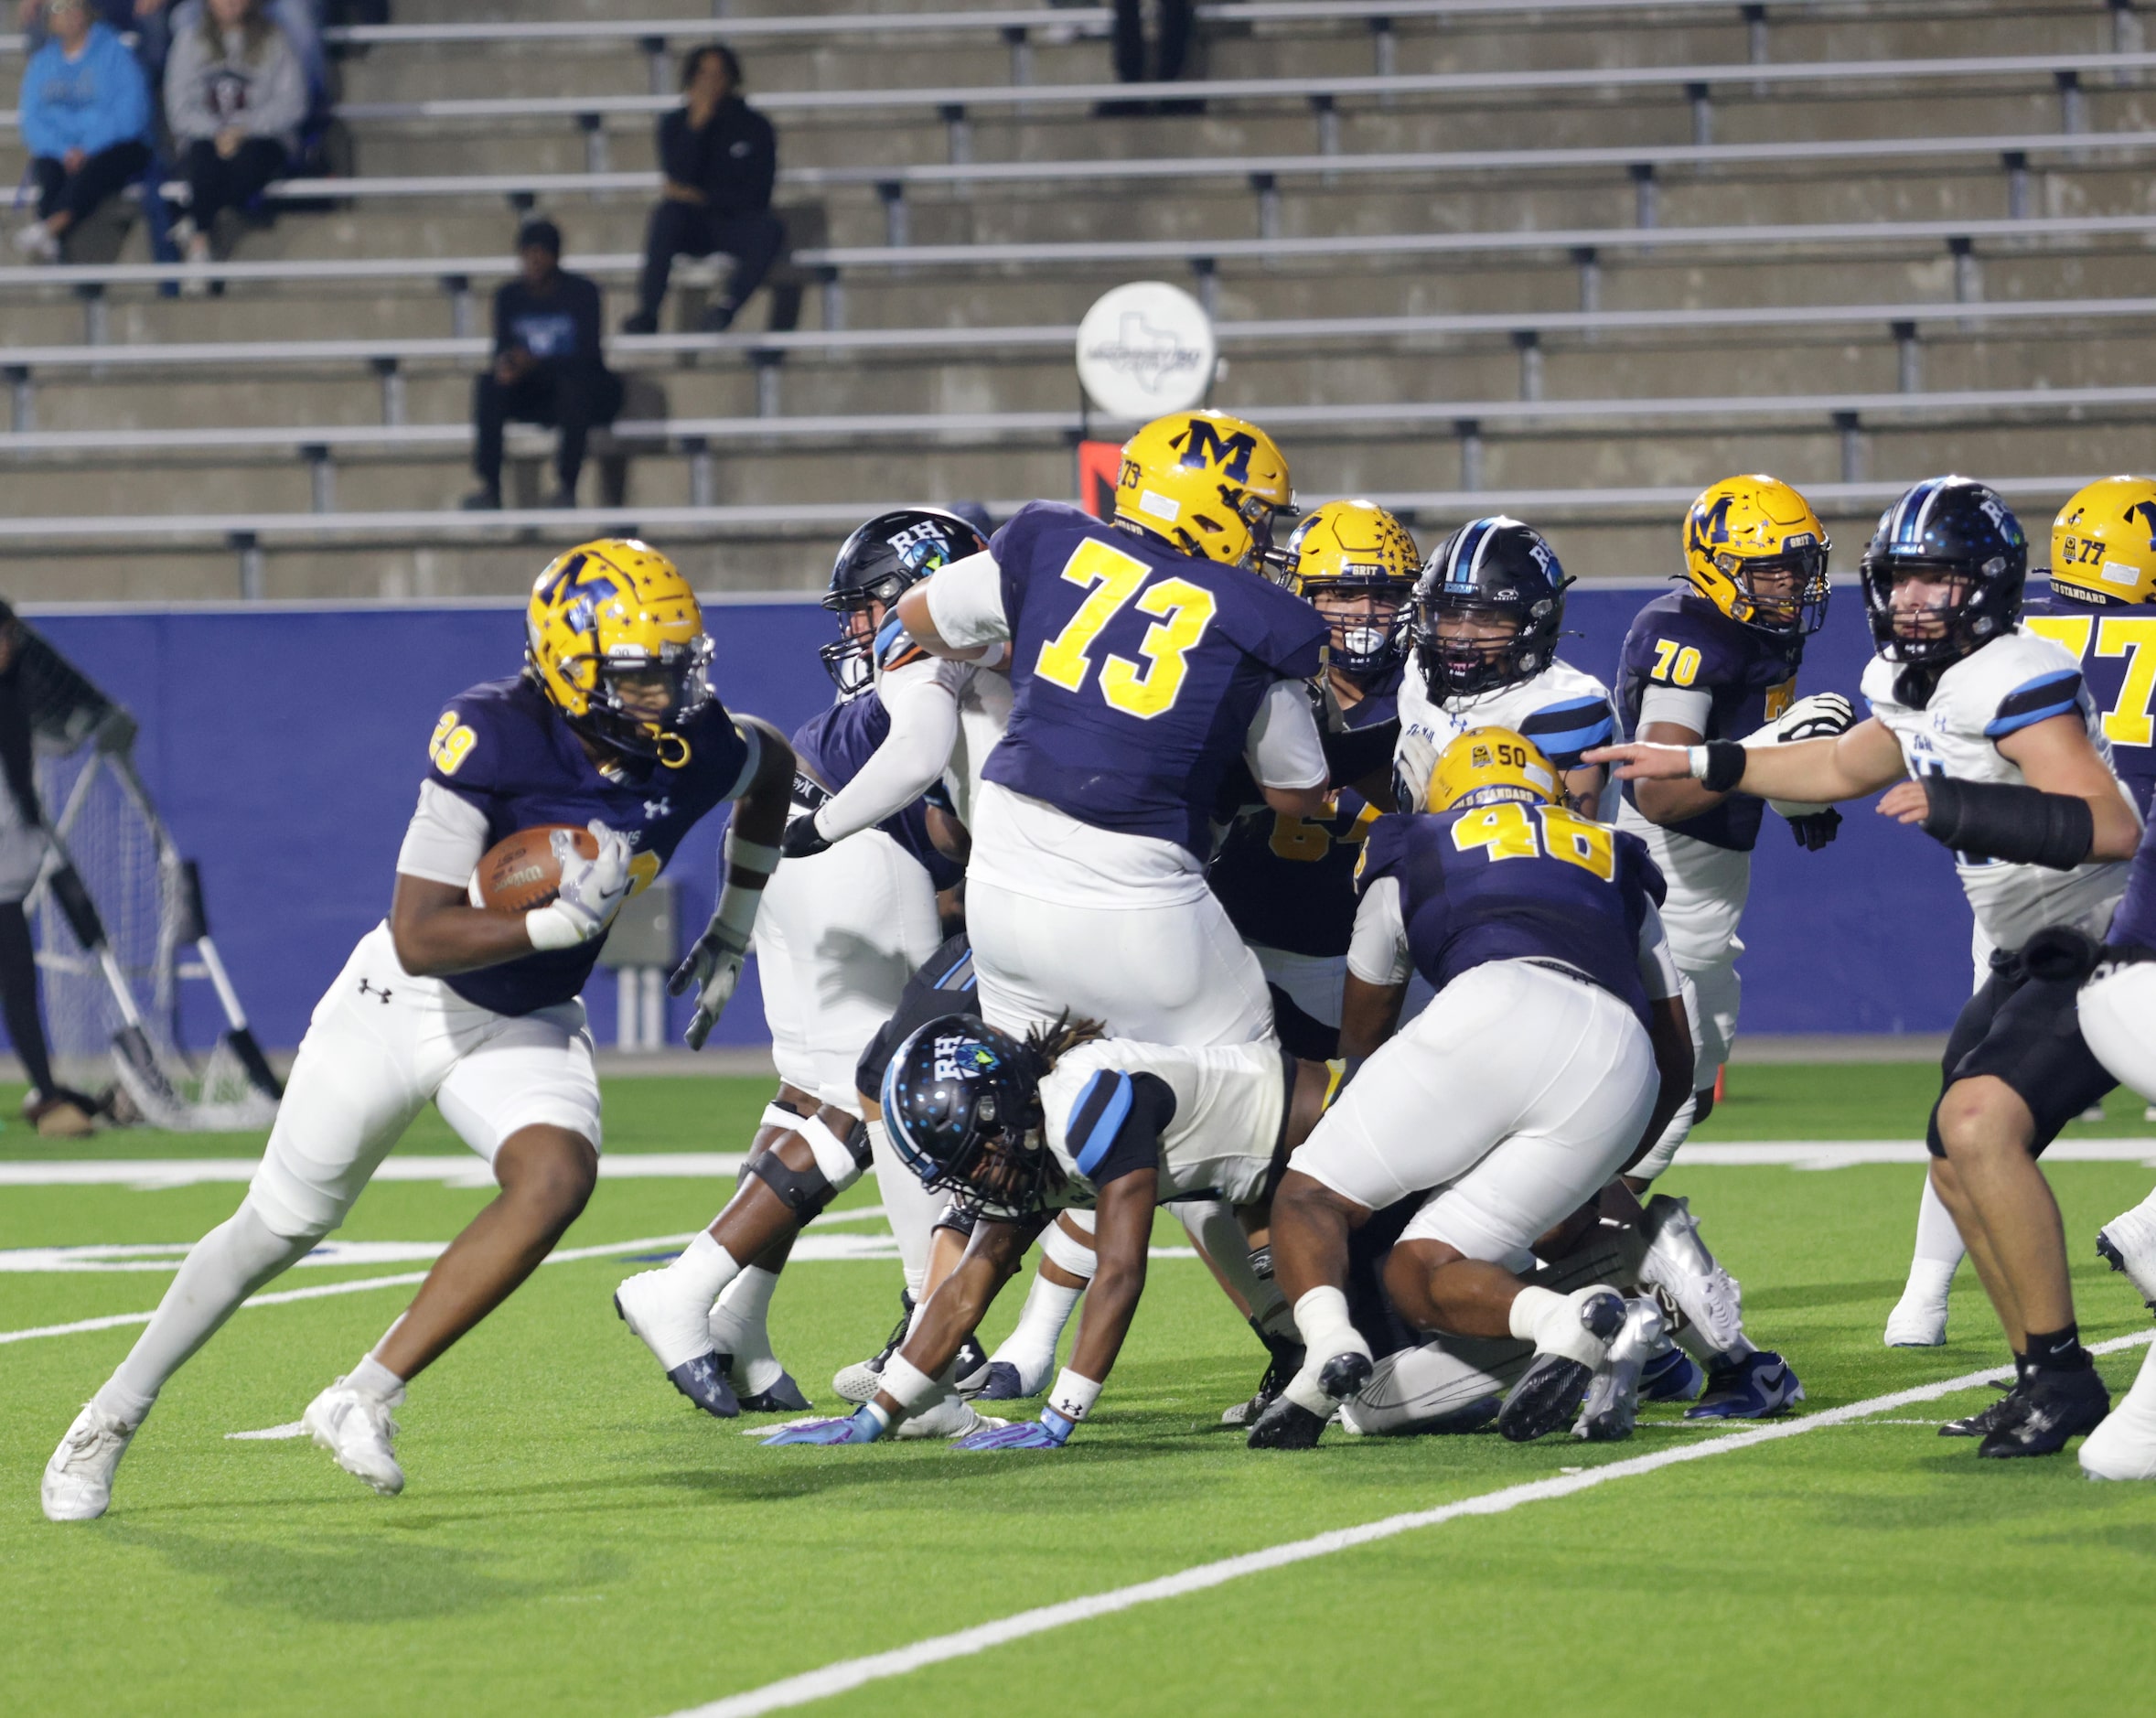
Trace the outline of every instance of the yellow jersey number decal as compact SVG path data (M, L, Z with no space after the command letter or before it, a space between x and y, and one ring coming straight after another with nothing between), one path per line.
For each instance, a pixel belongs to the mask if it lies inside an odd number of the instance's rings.
M1577 865L1606 882L1614 879L1615 866L1613 832L1606 826L1583 819L1562 808L1506 801L1466 813L1453 827L1453 841L1460 852L1484 848L1492 861L1544 856Z
M1335 837L1327 824L1338 815L1336 796L1328 799L1328 811L1323 821L1278 812L1272 813L1272 828L1269 842L1270 851L1278 858L1291 862L1319 863L1325 859L1335 842L1346 844L1365 843L1369 828L1380 814L1377 807L1366 803L1357 813L1353 826L1346 832ZM1360 876L1362 859L1358 856L1356 875Z
M1657 660L1650 673L1651 679L1681 687L1689 687L1693 683L1701 664L1700 652L1694 647L1681 646L1675 640L1657 639L1655 647Z
M429 757L434 767L445 775L454 775L476 743L476 732L462 724L456 712L448 712L442 716L429 742Z
M2129 665L2115 705L2102 715L2102 730L2107 740L2122 746L2156 745L2156 714L2151 708L2156 701L2156 617L2144 616L2031 617L2023 622L2030 631L2062 645L2079 660L2087 659L2093 637L2096 657L2127 657Z
M1135 600L1136 611L1157 617L1140 646L1143 665L1110 653L1101 660L1098 684L1109 706L1144 720L1172 709L1185 680L1187 652L1202 639L1217 609L1212 593L1179 576L1164 579L1141 592L1153 568L1099 539L1088 539L1072 555L1060 574L1066 581L1089 588L1088 596L1059 634L1041 646L1034 671L1051 683L1073 693L1080 692L1094 665L1089 650L1113 617Z

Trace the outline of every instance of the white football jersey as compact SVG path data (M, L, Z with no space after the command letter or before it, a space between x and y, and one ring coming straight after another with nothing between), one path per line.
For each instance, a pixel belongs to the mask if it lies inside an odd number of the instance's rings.
M1254 1201L1264 1190L1282 1127L1289 1071L1295 1066L1271 1039L1209 1047L1164 1046L1111 1038L1082 1044L1063 1056L1040 1086L1045 1139L1068 1179L1057 1204L1090 1204L1096 1188L1081 1169L1089 1141L1071 1135L1090 1089L1099 1076L1153 1074L1166 1083L1175 1096L1175 1115L1161 1137L1158 1198L1162 1203L1207 1195L1235 1205Z
M1441 706L1428 694L1420 664L1411 654L1397 697L1403 740L1410 734L1426 735L1439 750L1471 728L1496 725L1523 733L1562 768L1571 768L1582 750L1615 742L1620 736L1615 707L1608 689L1596 678L1560 660L1529 680ZM1605 795L1604 813L1611 810Z
M1861 688L1872 714L1897 737L1911 777L1942 774L1967 781L2027 785L2020 768L2000 750L1998 742L2026 726L2059 714L2079 714L2098 753L2108 764L2110 752L2097 713L2084 688L2076 657L2053 642L2019 627L1947 667L1923 709L1902 704L1894 697L1898 666L1877 657L1866 667ZM1995 948L2012 950L2046 925L2073 924L2101 936L2128 877L2126 862L2085 864L2069 872L1993 860L1968 861L1957 854L1958 870L1980 930Z

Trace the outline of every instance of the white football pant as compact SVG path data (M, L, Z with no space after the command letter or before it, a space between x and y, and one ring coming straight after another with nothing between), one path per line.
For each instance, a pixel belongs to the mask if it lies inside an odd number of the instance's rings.
M583 1004L574 1001L519 1017L500 1015L464 1001L441 980L413 977L402 971L386 923L367 933L318 1004L296 1057L270 1139L248 1196L274 1234L291 1237L323 1235L339 1225L383 1158L431 1099L458 1137L489 1164L504 1140L525 1127L552 1124L601 1146L600 1099Z
M2086 1044L2108 1071L2151 1103L2156 1103L2156 961L2143 961L2108 969L2083 987L2078 997L2079 1025Z
M1047 902L977 879L968 883L967 913L983 1017L991 1024L1017 1034L1064 1015L1100 1021L1110 1036L1165 1045L1202 1047L1252 1041L1269 1036L1274 1027L1265 973L1212 896L1160 907L1083 907Z
M1419 1191L1433 1189L1400 1239L1437 1239L1472 1258L1522 1272L1531 1266L1534 1240L1597 1194L1638 1144L1660 1083L1648 1034L1625 1003L1585 979L1528 961L1507 960L1473 968L1441 991L1423 1013L1368 1059L1292 1160L1292 1166L1374 1211Z

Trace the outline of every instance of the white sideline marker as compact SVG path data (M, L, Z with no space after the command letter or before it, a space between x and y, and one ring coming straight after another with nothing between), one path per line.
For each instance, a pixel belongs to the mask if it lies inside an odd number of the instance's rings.
M1421 1511L1406 1513L1199 1565L1146 1582L1037 1608L878 1654L850 1659L670 1714L670 1718L750 1718L838 1696L870 1684L1073 1624L1218 1586L1245 1576L1282 1568L1465 1517L1500 1515L1523 1504L1561 1498L1613 1481L1859 1420L2009 1378L2013 1369L2006 1367L1972 1373L1743 1432L1504 1488ZM2156 1342L2154 1330L2090 1345L2090 1353L2110 1353Z

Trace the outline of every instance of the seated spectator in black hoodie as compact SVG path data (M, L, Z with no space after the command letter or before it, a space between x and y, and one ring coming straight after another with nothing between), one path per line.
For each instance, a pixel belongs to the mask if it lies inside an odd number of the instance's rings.
M714 43L692 49L683 65L684 106L663 114L657 128L658 152L664 180L662 199L650 214L638 311L622 323L626 334L654 334L673 258L724 252L734 260L724 295L706 310L702 326L706 332L723 332L765 276L784 243L784 227L769 208L776 170L775 139L770 123L737 97L741 67L731 48Z
M603 319L601 293L592 279L560 269L561 236L553 222L536 219L522 225L517 240L521 273L498 289L494 304L494 356L491 369L476 379L474 467L482 487L462 504L468 510L499 509L505 423L510 419L558 427L557 488L545 505L572 509L591 426L610 424L622 407L623 383L605 367L601 347Z

